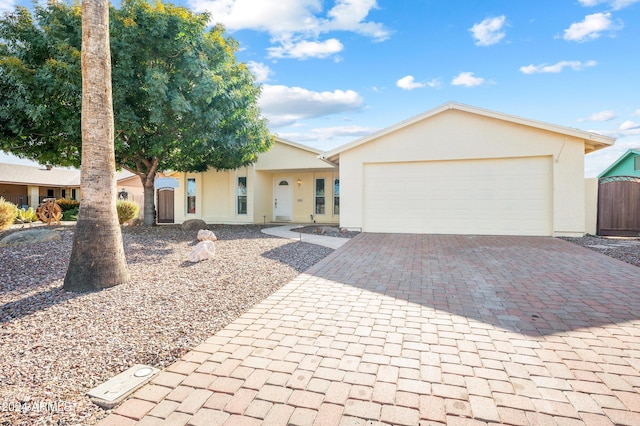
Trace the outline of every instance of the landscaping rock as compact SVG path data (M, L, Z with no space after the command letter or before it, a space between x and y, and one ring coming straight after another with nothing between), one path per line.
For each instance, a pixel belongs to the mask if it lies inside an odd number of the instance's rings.
M213 259L215 256L215 247L213 241L206 240L198 243L194 248L188 259L188 261L193 263L197 263L204 260Z
M200 241L207 241L205 240L212 241L216 241L217 239L216 235L211 231L212 230L202 229L198 231L197 239Z
M60 240L60 234L50 229L37 228L39 229L30 229L12 233L0 240L0 247L6 247L27 244L33 244L56 240Z
M205 229L207 226L206 222L200 219L191 219L184 222L183 222L182 226L182 230L185 231L196 230Z
M169 224L155 227L122 227L122 234L131 277L128 283L102 291L81 294L65 291L62 287L72 249L74 226L55 228L61 240L32 245L23 245L0 250L0 404L0 425L95 425L110 413L96 405L85 395L89 389L138 364L163 369L179 360L191 349L202 343L258 303L332 252L330 248L266 235L261 232L262 225L208 225L217 235L215 261L192 263L184 262L194 246L196 232L183 232L180 225ZM56 408L36 411L8 410L28 399L32 402L54 403ZM0 233L0 239L10 233ZM22 232L14 228L10 232Z

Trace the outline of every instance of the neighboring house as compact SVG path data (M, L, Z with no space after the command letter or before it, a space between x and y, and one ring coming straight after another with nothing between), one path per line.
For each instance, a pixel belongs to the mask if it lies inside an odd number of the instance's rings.
M0 166L0 196L20 207L26 208L30 206L36 208L43 198L62 198L79 199L80 193L80 174L78 170L56 168L41 166L32 166L3 163Z
M584 163L585 154L614 144L615 139L597 134L508 115L456 103L448 103L326 153L323 158L339 166L342 198L340 225L347 228L360 229L367 232L555 236L582 236L586 231Z
M32 207L36 208L44 198L64 198L80 200L80 170L68 168L55 168L47 166L34 166L0 163L0 197L22 208ZM139 177L127 171L116 172L119 190L124 189L128 194L128 199L135 201L142 206L142 187Z
M203 173L166 173L177 180L177 187L166 189L171 195L168 202L175 204L169 210L162 200L162 192L158 189L159 222L183 222L194 217L210 223L229 223L234 224L284 222L338 224L340 211L340 181L337 167L320 159L321 152L310 147L278 138L269 151L259 155L257 162L253 165L229 171L210 170ZM175 212L173 220L164 220L162 212L168 210Z
M640 149L630 149L598 176L597 199L597 234L604 236L640 236Z
M117 181L118 197L129 201L133 201L139 204L141 211L144 201L144 189L139 176L126 171L121 171L116 174Z
M629 176L640 177L640 149L630 149L613 163L598 176L598 179L616 176Z

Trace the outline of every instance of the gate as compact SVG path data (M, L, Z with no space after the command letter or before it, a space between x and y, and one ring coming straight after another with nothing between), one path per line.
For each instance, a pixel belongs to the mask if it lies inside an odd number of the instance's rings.
M160 188L157 190L158 198L158 216L157 223L174 223L174 188Z
M604 236L640 236L640 178L628 176L615 176L600 179L598 189L598 203L597 234Z

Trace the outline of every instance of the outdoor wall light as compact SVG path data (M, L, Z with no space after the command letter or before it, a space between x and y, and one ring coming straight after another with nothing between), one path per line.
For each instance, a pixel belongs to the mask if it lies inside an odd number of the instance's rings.
M300 178L298 178L297 181L298 186L300 186L302 182Z

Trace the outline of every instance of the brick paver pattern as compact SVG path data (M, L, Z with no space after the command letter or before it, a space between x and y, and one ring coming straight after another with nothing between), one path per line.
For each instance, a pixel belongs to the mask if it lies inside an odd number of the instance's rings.
M640 269L558 239L535 237L454 236L371 234L363 233L263 301L162 372L102 421L102 425L132 424L211 425L346 425L387 424L391 425L474 424L640 425Z

